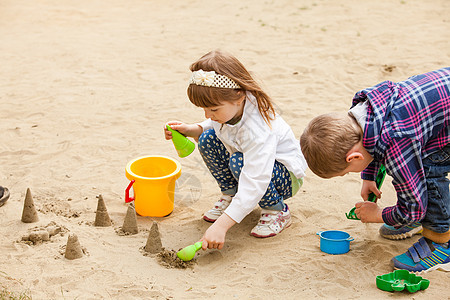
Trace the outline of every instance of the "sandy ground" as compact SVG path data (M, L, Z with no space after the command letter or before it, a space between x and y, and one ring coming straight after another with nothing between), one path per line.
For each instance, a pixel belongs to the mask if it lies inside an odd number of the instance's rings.
M48 1L2 0L0 4L0 115L0 185L9 187L12 197L0 210L0 287L14 293L27 293L34 299L305 299L313 298L366 299L398 298L449 299L449 273L435 271L424 275L432 283L427 290L413 294L383 292L376 287L375 277L392 271L389 262L393 256L404 252L418 237L402 241L384 240L378 234L379 223L367 225L346 219L345 214L359 199L360 180L358 174L327 180L320 179L310 172L299 194L287 201L293 215L293 224L278 237L257 240L248 234L260 216L258 208L229 231L224 249L200 252L192 266L186 269L168 268L160 264L156 256L142 254L153 221L158 222L162 245L167 249L179 249L197 241L209 225L200 218L218 198L218 188L203 164L197 151L187 158L179 159L172 144L163 137L163 123L175 119L190 123L203 120L203 112L187 101L186 90L190 63L208 51L219 48L233 53L252 71L275 101L279 112L299 137L309 120L320 113L347 110L354 92L387 79L395 81L448 65L450 58L450 2L446 0L363 1L359 0L247 1L115 1ZM124 170L128 161L143 155L170 155L182 163L182 175L177 181L174 212L165 218L137 217L138 235L119 235L127 210L123 193L128 184ZM344 230L354 238L348 254L333 256L320 252L317 232L323 230ZM34 229L51 223L63 229L48 241L34 245L20 240ZM27 187L31 190L39 221L34 223L22 223L21 218ZM108 227L93 227L99 194L104 198L113 225ZM77 235L84 252L81 259L69 260L63 256L69 234ZM395 194L388 179L383 187L382 206L395 204Z

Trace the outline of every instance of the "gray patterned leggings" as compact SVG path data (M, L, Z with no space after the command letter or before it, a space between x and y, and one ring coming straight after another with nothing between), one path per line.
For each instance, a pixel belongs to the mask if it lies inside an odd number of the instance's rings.
M200 136L198 142L198 147L201 155L206 165L213 176L216 180L223 194L230 195L234 195L237 191L239 176L244 164L243 155L241 152L234 152L231 156L212 128L203 132ZM283 199L289 199L292 195L292 182L289 171L282 163L275 161L274 168L272 174L272 178L266 192L258 204L262 208L277 210L282 210L284 207Z

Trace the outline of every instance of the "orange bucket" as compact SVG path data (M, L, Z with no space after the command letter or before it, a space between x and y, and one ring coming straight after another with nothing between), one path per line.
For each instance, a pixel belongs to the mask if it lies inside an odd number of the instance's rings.
M150 155L137 158L129 162L126 167L126 177L131 181L125 192L125 202L130 202L134 200L135 209L138 214L142 216L159 217L163 217L168 215L173 211L174 205L175 182L181 176L181 164L175 159L165 156ZM133 186L134 197L129 197L129 190Z

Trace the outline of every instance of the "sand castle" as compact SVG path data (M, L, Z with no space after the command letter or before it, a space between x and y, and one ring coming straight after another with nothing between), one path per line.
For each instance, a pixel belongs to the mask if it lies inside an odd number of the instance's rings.
M48 231L46 230L33 230L27 235L22 236L22 238L21 240L25 242L29 242L33 244L37 244L43 242L49 241L50 239L50 235Z
M152 226L149 233L146 245L144 248L145 251L153 254L158 253L162 251L162 244L159 231L158 224L157 222L153 222Z
M29 229L29 233L25 235L22 236L21 241L26 243L35 245L44 242L50 241L52 236L54 236L62 232L66 232L68 230L62 226L58 225L53 221L48 224L48 225L44 226L40 226Z
M26 196L25 198L22 216L21 220L25 223L33 223L38 221L39 219L33 200L30 189L28 187L27 189Z
M94 225L98 227L106 227L111 226L111 221L108 213L106 207L104 200L101 194L97 196L98 202L95 221Z
M128 207L127 211L122 228L122 232L132 234L137 234L138 232L137 220L135 208L132 202Z
M71 233L70 235L69 233L67 244L66 243L65 258L66 258L70 260L81 258L83 256L83 252L77 236L76 234Z

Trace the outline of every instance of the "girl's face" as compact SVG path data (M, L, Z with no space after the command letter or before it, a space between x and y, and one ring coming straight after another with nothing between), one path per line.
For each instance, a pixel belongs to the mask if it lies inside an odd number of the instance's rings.
M242 115L244 106L244 102L245 96L242 97L242 98L236 101L230 101L222 102L219 106L207 107L203 108L205 112L205 117L217 122L223 124L228 122L233 123L233 121L238 121Z

